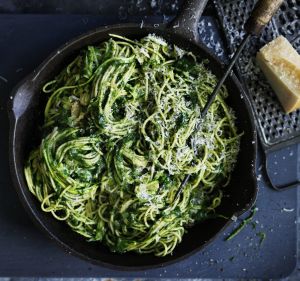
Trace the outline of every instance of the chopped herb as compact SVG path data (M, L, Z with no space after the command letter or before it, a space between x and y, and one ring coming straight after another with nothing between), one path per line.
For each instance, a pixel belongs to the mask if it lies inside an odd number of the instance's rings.
M250 223L254 216L257 211L257 208L253 208L251 211L251 214L247 218L243 220L241 224L234 230L233 231L225 240L228 241L235 237L235 236L241 232L248 223Z
M266 233L262 232L258 232L256 235L260 238L259 245L261 245L266 238Z

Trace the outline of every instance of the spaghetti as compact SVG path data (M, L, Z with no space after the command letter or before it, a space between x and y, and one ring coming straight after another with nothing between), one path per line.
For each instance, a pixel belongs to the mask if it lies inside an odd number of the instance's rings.
M25 176L30 190L41 203L42 210L51 213L55 218L66 222L72 230L92 241L101 241L113 251L119 252L134 251L140 253L153 253L158 256L170 254L181 241L187 226L211 217L222 201L222 189L227 185L238 153L240 137L235 126L235 116L224 100L227 96L227 89L223 87L204 120L200 119L200 112L217 81L215 76L205 68L205 62L198 62L194 55L169 44L153 34L136 41L112 34L110 39L97 46L89 46L78 55L55 79L44 86L43 91L49 96L44 113L43 138L39 147L31 152L25 168ZM193 174L179 198L174 196L186 174Z

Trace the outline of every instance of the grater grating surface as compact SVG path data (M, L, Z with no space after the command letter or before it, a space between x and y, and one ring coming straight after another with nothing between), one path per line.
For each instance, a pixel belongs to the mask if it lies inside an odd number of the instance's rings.
M300 109L287 115L283 110L276 97L271 87L258 67L255 58L257 51L264 45L279 35L285 36L300 53L300 0L286 0L282 5L279 12L274 16L272 20L264 30L260 38L252 37L242 53L237 64L240 78L246 89L252 104L256 124L263 147L265 151L275 149L300 140ZM255 0L242 1L236 0L214 0L229 46L230 51L234 51L245 34L243 30L243 26L253 9L256 2Z

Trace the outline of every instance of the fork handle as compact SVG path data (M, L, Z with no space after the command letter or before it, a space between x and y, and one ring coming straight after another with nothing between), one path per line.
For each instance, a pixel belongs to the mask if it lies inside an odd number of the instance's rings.
M244 28L249 34L255 35L259 35L264 27L267 25L273 16L277 11L281 5L284 1L285 0L259 0L256 5L245 25Z

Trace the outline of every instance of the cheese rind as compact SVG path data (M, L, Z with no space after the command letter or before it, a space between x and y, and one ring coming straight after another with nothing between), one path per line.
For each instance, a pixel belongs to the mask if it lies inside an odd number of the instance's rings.
M279 36L261 49L257 54L257 62L271 85L284 109L288 113L300 108L300 56L287 39L282 36Z

